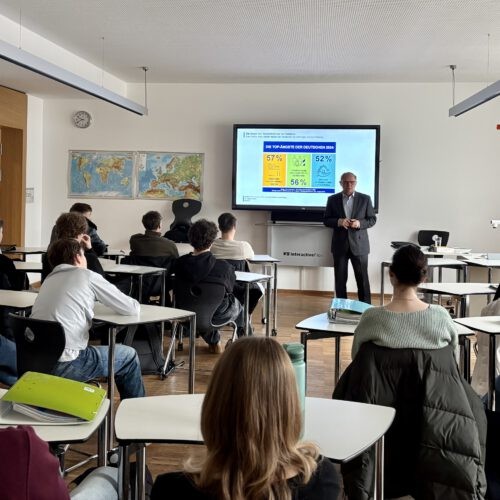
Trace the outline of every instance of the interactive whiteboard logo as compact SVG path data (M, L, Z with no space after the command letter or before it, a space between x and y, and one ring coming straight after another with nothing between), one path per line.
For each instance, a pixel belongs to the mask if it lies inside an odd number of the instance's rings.
M305 252L299 252L283 251L283 256L302 257L312 257L321 258L323 255L321 253L313 252L315 253Z

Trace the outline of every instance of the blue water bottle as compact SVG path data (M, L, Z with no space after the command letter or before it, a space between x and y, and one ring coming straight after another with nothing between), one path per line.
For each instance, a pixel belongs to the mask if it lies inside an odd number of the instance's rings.
M305 405L306 383L306 368L304 358L304 346L300 343L289 343L283 345L291 360L295 373L297 384L299 399L302 411L302 434L303 434L305 423Z

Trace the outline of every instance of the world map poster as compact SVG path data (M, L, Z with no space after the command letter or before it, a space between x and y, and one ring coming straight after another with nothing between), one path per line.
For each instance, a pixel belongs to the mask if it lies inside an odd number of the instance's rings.
M112 198L130 198L174 200L184 198L202 200L203 153L138 152L126 151L69 151L69 197Z
M133 152L76 151L69 151L69 196L88 197L123 198L133 198L134 194L133 189L134 157Z

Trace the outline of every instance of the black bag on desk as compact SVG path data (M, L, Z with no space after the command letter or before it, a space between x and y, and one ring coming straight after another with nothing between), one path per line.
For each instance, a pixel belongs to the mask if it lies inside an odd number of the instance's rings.
M133 347L137 352L139 358L142 374L157 374L163 367L165 360L163 354L161 327L160 323L140 325L136 327L129 327L123 340L123 344Z

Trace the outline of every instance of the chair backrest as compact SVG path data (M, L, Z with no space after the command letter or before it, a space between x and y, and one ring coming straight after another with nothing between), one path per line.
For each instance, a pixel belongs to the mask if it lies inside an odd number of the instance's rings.
M223 259L233 267L235 271L249 272L249 267L248 262L244 259L240 260L234 259Z
M422 246L427 246L434 245L435 241L431 238L435 235L442 238L442 246L446 246L448 242L449 236L449 231L433 230L419 230L417 236L418 244Z
M174 285L174 290L175 306L178 308L196 312L196 321L197 331L204 333L213 329L212 320L214 314L224 298L225 292L225 288L223 284L207 283L199 283L195 285L182 282L176 281Z
M171 305L170 298L167 293L170 288L168 284L175 257L171 256L139 256L131 254L131 255L124 257L121 261L121 263L141 266L146 266L162 268L166 270L164 277L165 281L165 292L167 296L165 298L165 305ZM143 278L142 297L138 298L138 292L134 289L131 294L136 297L138 301L147 305L150 301L150 297L155 296L159 296L161 292L162 276L156 275L144 275Z
M191 218L195 215L200 212L202 206L201 201L197 200L189 199L188 198L175 200L172 204L172 210L175 218L172 224L171 223L170 229L174 229L175 227L180 225L191 226L192 224Z
M14 334L16 346L17 358L17 369L19 377L27 371L34 371L42 373L51 373L54 367L61 355L65 347L65 335L64 330L61 324L55 321L48 321L35 319L11 314L10 316L14 325Z

